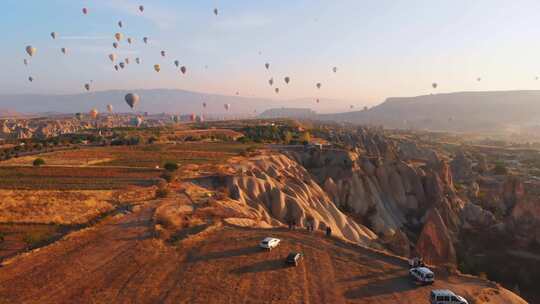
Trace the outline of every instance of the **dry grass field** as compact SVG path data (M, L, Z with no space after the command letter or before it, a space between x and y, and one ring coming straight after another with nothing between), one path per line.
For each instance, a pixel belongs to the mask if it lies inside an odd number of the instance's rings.
M62 167L58 166L52 167L47 166L41 167L22 167L11 166L7 167L0 167L0 189L37 190L92 190L115 189L123 189L130 185L141 186L149 186L157 183L157 179L161 173L161 170L150 169L126 168L107 168L85 167Z
M69 191L47 190L0 190L0 223L23 223L46 224L55 224L64 225L83 224L94 218L100 214L114 209L114 192L106 190L92 191Z
M238 155L253 145L234 143L208 142L185 142L187 143L125 146L94 147L40 154L39 156L29 156L11 159L6 161L0 162L0 166L12 166L16 165L21 166L31 165L34 159L38 157L45 160L46 165L53 166L109 166L154 168L160 166L167 161L171 161L183 164L218 163L232 156Z

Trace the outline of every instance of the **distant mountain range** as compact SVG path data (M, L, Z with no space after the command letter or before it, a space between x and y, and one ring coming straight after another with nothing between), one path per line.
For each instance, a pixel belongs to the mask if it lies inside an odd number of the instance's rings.
M129 91L141 95L141 101L136 110L144 112L157 113L205 113L209 115L256 115L270 108L287 107L315 107L315 99L277 100L261 98L208 94L181 90L159 89L151 90L137 90ZM101 111L105 111L107 105L112 104L116 112L130 112L131 110L124 101L124 97L127 91L119 90L112 90L71 95L0 95L0 108L11 109L25 113L49 113L53 112L64 113L85 112L95 107ZM321 99L321 105L316 108L324 112L335 111L340 108L331 108L340 102L334 100ZM231 104L231 111L225 111L224 104ZM207 105L206 109L202 109L204 101Z
M381 104L366 111L358 111L343 113L319 115L319 119L365 124L376 124L391 128L406 128L455 131L491 131L495 128L528 127L540 125L540 91L492 91L490 92L465 92L429 95L413 97L389 98Z
M281 117L304 118L363 124L376 124L391 128L407 128L449 131L489 131L497 128L532 127L540 125L540 91L511 91L465 92L407 97L395 97L386 99L383 103L367 110L336 113L346 102L322 98L318 104L314 99L278 100L249 97L218 95L179 90L155 89L153 90L133 90L142 97L137 111L156 113L204 113L208 116L257 116L269 118ZM23 113L64 113L85 112L95 107L104 112L107 104L112 104L116 112L127 112L131 111L124 101L125 91L113 90L72 95L0 95L0 113L0 117L19 116ZM231 110L226 112L224 104L231 104ZM314 111L330 113L333 109L335 114L318 114ZM208 106L203 110L203 102Z

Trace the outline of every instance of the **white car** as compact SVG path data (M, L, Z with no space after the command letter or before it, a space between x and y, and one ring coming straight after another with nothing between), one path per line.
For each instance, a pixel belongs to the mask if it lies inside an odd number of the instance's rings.
M425 267L417 267L409 269L409 273L410 275L414 280L423 284L433 284L434 282L434 274L429 268Z
M278 246L280 242L280 239L269 237L267 237L261 241L259 245L259 247L270 250Z
M432 290L430 294L430 303L433 304L468 304L468 301L462 297L456 294L449 290Z

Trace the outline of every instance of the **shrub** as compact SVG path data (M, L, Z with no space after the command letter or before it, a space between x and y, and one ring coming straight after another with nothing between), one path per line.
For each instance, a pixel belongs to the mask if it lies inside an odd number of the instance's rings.
M40 158L38 158L33 161L33 166L38 167L44 165L45 163L44 159Z
M508 170L506 166L503 162L497 162L495 165L494 169L494 173L497 175L506 175L508 172Z
M166 188L160 188L156 190L156 195L155 193L156 198L164 198L168 196L169 192L170 191Z
M169 172L166 172L162 174L161 177L162 178L169 183L174 180L174 176Z
M23 241L27 244L28 247L33 248L41 246L45 244L49 241L51 240L52 236L49 234L45 232L39 231L31 231L33 232L29 232L23 237Z
M174 171L178 170L179 167L177 163L173 162L166 162L163 167L166 170L170 172L174 172Z

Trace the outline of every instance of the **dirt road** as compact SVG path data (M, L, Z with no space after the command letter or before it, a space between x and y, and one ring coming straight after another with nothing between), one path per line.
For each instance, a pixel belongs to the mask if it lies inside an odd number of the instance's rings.
M458 277L440 278L434 286L424 287L417 286L408 280L406 267L402 260L317 235L302 232L224 227L209 234L204 238L181 242L175 246L162 243L153 237L151 218L158 202L154 201L132 213L107 219L92 228L71 234L68 238L26 256L15 259L0 268L0 303L369 303L428 303L428 293L433 288L450 288L469 297L487 286L487 282L476 279ZM258 249L257 244L264 236L274 236L282 239L282 244L270 252ZM305 258L298 267L287 267L283 260L290 251L303 251ZM489 303L503 303L495 299Z

